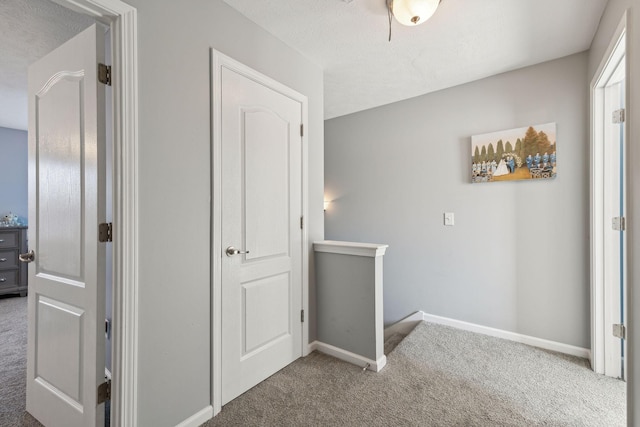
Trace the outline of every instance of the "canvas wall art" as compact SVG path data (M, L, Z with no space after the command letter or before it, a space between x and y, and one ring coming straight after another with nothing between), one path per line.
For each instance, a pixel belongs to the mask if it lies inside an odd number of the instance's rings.
M472 183L537 179L548 179L556 177L556 124L551 122L546 124L536 125L472 136L471 153Z

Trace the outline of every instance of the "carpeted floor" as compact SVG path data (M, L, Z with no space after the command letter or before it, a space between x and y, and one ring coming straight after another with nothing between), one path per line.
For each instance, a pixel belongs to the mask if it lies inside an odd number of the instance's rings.
M357 367L319 353L300 359L225 406L220 414L202 426L503 426L626 426L625 387L624 382L592 373L584 359L558 354L508 341L433 324L422 322L388 356L388 364L380 373L364 372Z
M0 426L5 427L38 427L42 425L25 411L26 387L27 323L27 297L14 296L0 296L0 303Z
M622 426L626 425L625 386L623 382L595 374L589 369L587 360L559 354L499 339L422 322L403 341L401 336L392 337L384 350L389 352L387 365L380 373L364 372L358 367L316 352L297 361L225 406L220 414L203 426L520 426ZM42 426L25 411L26 341L26 298L0 298L0 427Z

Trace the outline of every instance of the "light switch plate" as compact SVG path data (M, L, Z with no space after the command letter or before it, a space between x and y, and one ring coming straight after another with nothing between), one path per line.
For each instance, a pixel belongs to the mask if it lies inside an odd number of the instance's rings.
M454 226L454 213L450 212L446 212L445 214L444 212L444 225L447 226Z

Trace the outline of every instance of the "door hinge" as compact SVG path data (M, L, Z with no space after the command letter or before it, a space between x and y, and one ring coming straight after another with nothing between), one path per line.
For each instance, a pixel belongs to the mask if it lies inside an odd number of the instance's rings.
M304 135L304 125L302 124L300 124L300 136L303 137Z
M107 400L111 400L111 380L106 380L106 381L98 386L97 393L97 404L100 404L106 402Z
M612 115L612 122L615 124L624 123L625 121L625 109L618 109L620 110L615 110Z
M98 81L106 85L111 86L111 66L100 63L98 65Z
M624 217L614 217L612 220L612 229L618 231L625 231L626 229L626 218Z
M626 339L626 329L625 325L621 324L613 324L613 335L618 338L622 339Z
M99 234L98 238L99 242L112 242L112 223L100 223L99 226Z
M302 215L300 218L300 229L304 229L304 218Z
M302 310L301 311L301 322L304 323L305 319L304 313L304 309Z

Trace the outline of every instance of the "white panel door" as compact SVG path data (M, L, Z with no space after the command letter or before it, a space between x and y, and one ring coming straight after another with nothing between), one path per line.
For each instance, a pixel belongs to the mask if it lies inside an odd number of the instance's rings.
M29 265L27 393L27 411L48 427L61 426L67 427L104 425L104 405L97 405L97 386L104 381L104 333L105 305L104 266L105 252L104 245L97 242L98 224L104 220L105 205L104 86L97 82L97 58L104 57L104 32L94 25L29 67L29 248L35 252L35 260Z
M221 115L222 209L222 405L228 402L301 356L302 325L301 321L302 297L301 255L302 249L301 210L301 158L302 152L300 130L302 107L301 103L233 70L223 67ZM247 253L234 253L229 247Z

